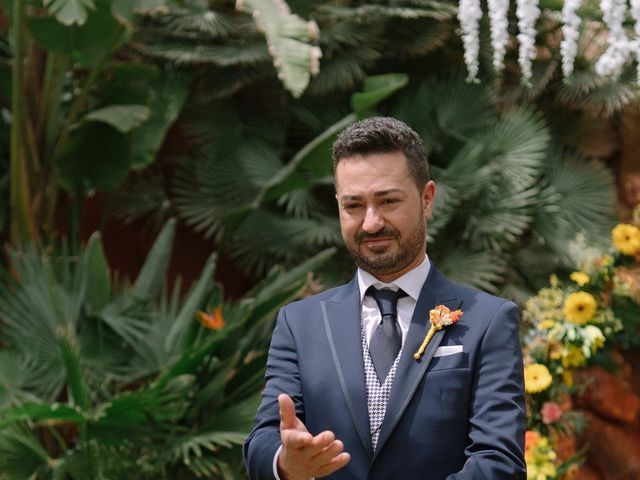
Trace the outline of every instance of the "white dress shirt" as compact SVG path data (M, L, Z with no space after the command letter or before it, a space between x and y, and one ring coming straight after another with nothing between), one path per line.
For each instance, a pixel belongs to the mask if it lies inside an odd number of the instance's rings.
M402 289L408 296L399 299L397 305L397 319L402 332L402 344L403 346L410 325L412 316L419 296L430 269L430 263L427 254L421 264L389 284L381 282L371 274L359 268L357 272L357 277L360 294L361 306L361 319L368 345L376 328L381 322L381 316L375 300L370 296L365 296L367 289L372 285L378 289L386 288L394 290Z
M424 283L430 271L430 262L428 257L425 253L424 260L416 267L389 284L382 282L369 273L359 268L356 273L360 295L362 325L365 330L366 340L368 345L375 329L380 323L382 319L375 300L370 296L364 295L370 286L380 289L386 288L394 290L402 289L408 296L399 299L397 305L397 320L401 329L403 346L408 331L416 304ZM274 455L273 464L273 472L276 480L281 480L277 471L277 461L283 446L280 446Z

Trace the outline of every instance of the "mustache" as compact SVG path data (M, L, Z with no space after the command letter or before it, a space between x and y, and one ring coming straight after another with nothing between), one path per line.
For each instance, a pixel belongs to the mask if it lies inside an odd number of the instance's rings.
M390 237L391 238L398 238L399 234L398 230L390 227L386 227L381 230L374 233L370 233L363 231L358 232L355 236L355 240L360 243L361 242L368 239L386 238Z

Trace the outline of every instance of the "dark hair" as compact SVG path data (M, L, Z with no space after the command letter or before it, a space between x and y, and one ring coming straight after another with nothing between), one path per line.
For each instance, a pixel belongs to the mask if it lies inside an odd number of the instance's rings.
M406 156L408 173L412 177L420 192L430 179L428 161L423 141L415 131L401 121L390 117L373 117L358 122L350 126L341 133L333 144L332 153L334 180L337 166L342 159L357 155L364 156L377 153L388 153L401 152Z

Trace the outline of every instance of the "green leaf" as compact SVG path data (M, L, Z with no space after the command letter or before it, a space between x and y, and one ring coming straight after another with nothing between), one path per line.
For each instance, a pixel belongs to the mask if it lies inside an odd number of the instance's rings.
M191 290L166 337L165 348L168 351L174 351L175 348L179 347L189 326L193 322L197 310L201 305L208 288L211 284L217 261L217 253L214 252L208 259L196 284Z
M144 301L149 301L155 298L158 294L164 282L171 255L175 233L177 223L175 219L170 219L164 226L155 241L139 273L135 283L132 288L131 293L134 297Z
M99 5L89 16L87 20L80 25L75 24L68 26L60 24L54 18L41 16L33 16L28 18L27 25L32 36L38 46L46 50L59 52L69 55L75 61L86 67L91 67L96 62L100 61L128 40L132 30L115 19L109 9L103 5Z
M85 417L77 408L62 404L57 403L49 404L43 404L26 402L18 406L0 410L0 430L18 422L26 421L35 423L48 422L58 422L81 423L85 423Z
M89 11L95 9L95 4L94 0L44 0L44 4L48 11L55 16L58 21L63 24L69 26L75 24L82 25L86 22Z
M383 101L408 84L409 78L408 74L401 74L395 73L368 77L365 81L361 92L352 95L351 100L351 106L359 119L365 118L371 114L371 110L378 104Z
M267 39L270 51L274 58L274 65L278 71L278 76L286 88L291 92L294 97L299 97L304 91L308 85L312 74L317 73L319 59L321 55L320 49L309 44L317 35L317 27L314 22L306 22L298 16L291 13L287 4L283 1L271 0L247 0L242 3L242 8L252 13L254 19L259 29L263 31Z
M291 164L298 165L299 169L309 171L319 178L323 178L332 174L331 147L340 132L357 120L356 115L350 114L332 125L297 152L291 160Z
M103 250L100 233L96 231L90 238L83 256L83 268L86 285L85 300L95 313L101 310L108 304L111 294L111 289L109 271L109 267Z
M134 169L141 169L152 163L164 141L168 130L181 112L189 91L187 77L168 73L164 73L161 79L152 83L149 90L150 98L149 102L150 116L141 126L134 131L132 139L132 163Z
M85 115L84 121L104 122L122 133L127 133L139 126L149 118L151 111L148 107L141 105L112 105L95 110Z
M126 136L110 126L101 122L89 122L72 131L60 154L54 161L57 177L61 185L79 198L93 189L111 190L120 185L130 170L130 155L129 142Z

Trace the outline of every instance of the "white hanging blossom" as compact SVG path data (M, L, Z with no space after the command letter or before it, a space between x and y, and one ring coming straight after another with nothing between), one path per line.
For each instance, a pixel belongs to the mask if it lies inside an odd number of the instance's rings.
M490 22L491 43L493 50L493 67L496 72L501 72L504 67L504 59L506 51L506 46L509 38L508 31L508 19L507 15L509 4L509 0L488 0L488 6Z
M532 73L532 62L536 57L537 49L536 51L535 40L536 33L535 26L536 22L539 17L541 12L538 5L538 0L517 0L516 15L518 19L518 23L519 33L517 37L519 44L519 61L523 82L529 86Z
M479 68L478 60L479 50L479 21L482 16L482 12L480 4L480 0L460 0L459 6L458 17L461 26L464 51L464 59L468 72L468 81L476 81Z
M640 84L640 0L630 0L631 6L631 13L633 18L635 22L634 28L635 36L635 45L633 50L635 51L637 64L637 78L636 80L639 86Z
M571 76L573 72L575 59L577 54L579 35L579 28L581 23L581 19L576 13L581 4L581 0L565 0L562 11L562 19L563 23L562 30L563 38L560 47L562 59L562 69L564 77L567 78ZM631 0L634 1L640 1L640 0Z
M608 42L609 46L596 63L595 70L599 75L617 78L622 72L624 65L629 58L634 48L634 43L629 41L623 28L623 24L626 8L626 0L601 0L600 6L603 13L603 18L609 29L608 36Z

